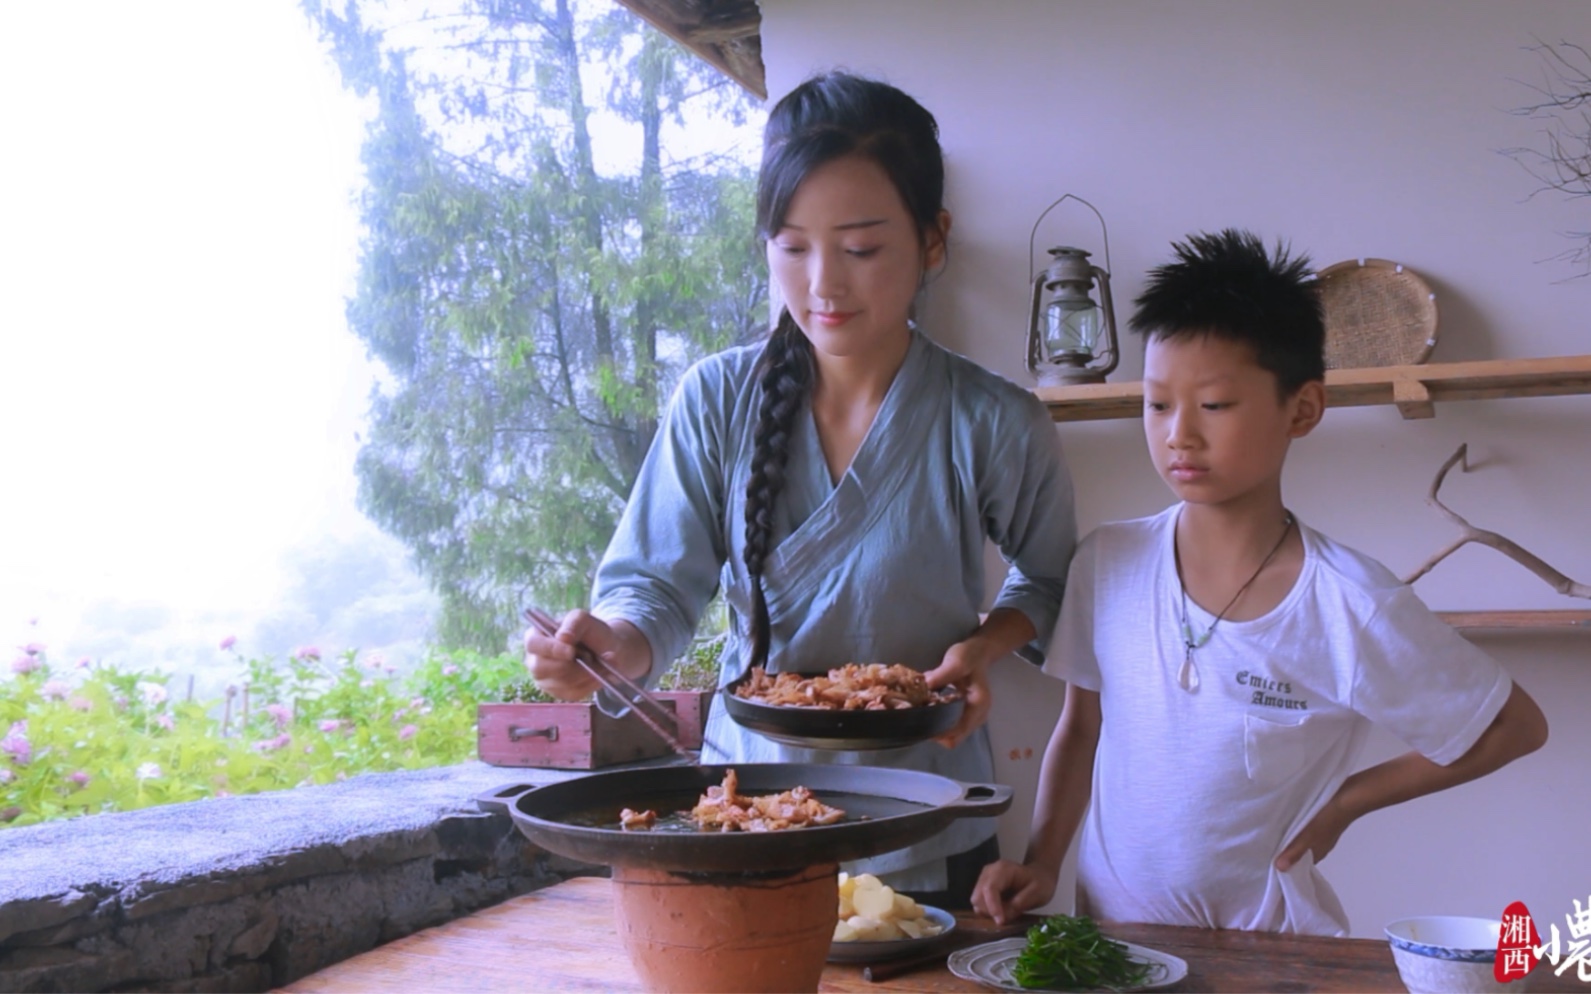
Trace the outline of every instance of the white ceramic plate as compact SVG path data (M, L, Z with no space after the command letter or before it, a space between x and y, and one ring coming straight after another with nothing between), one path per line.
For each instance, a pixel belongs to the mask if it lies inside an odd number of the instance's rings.
M911 954L928 948L950 934L955 929L955 917L948 912L928 905L920 905L926 917L941 927L942 931L935 935L915 939L911 938L883 941L866 941L832 942L827 960L834 963L879 962Z
M1026 937L1015 937L963 949L950 954L947 967L958 977L1004 991L1025 992L1036 990L1060 990L1047 988L1026 988L1017 983L1012 974L1017 958L1028 942ZM1122 942L1131 957L1150 964L1151 972L1146 983L1128 990L1151 991L1171 986L1185 978L1188 971L1187 963L1178 957L1134 944Z

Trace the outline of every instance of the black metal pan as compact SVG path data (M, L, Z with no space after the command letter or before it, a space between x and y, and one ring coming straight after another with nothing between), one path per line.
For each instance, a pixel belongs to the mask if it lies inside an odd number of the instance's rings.
M872 710L846 710L773 705L738 697L734 691L748 677L744 676L721 691L726 711L735 722L777 742L800 747L847 751L886 749L914 744L947 732L959 722L965 703L959 698L941 703L908 708Z
M651 768L598 773L539 787L513 785L476 798L481 807L507 810L522 834L548 851L587 863L646 867L677 872L735 872L791 870L819 863L860 859L909 846L938 833L960 817L995 817L1010 808L1013 791L1008 785L970 784L929 773L876 767L808 764L734 764L725 766ZM737 772L740 794L765 795L805 785L818 800L846 811L846 817L834 824L770 832L626 831L617 827L620 809L653 810L662 816L692 808L708 786L721 784L729 768Z

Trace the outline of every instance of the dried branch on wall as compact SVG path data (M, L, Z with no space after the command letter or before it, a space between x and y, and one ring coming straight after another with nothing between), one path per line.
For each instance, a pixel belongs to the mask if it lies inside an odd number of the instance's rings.
M1541 185L1537 192L1552 191L1572 199L1591 197L1591 66L1591 52L1579 45L1565 41L1530 46L1541 61L1545 82L1540 85L1525 84L1537 94L1533 103L1515 109L1513 113L1542 123L1538 146L1503 149L1503 153L1517 160ZM1582 266L1581 276L1591 275L1591 231L1577 230L1564 233L1580 244L1576 247L1557 257Z
M1559 593L1568 596L1591 599L1591 586L1574 581L1516 543L1495 532L1474 527L1467 520L1444 505L1438 498L1438 492L1448 473L1455 464L1461 464L1463 471L1468 472L1467 443L1460 445L1453 455L1447 459L1436 475L1426 501L1460 529L1460 536L1403 580L1411 584L1427 573L1445 558L1466 544L1473 542L1493 548L1524 566Z

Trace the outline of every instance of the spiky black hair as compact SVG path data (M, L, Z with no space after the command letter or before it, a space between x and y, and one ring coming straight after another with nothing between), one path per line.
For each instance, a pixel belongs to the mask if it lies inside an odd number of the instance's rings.
M1310 260L1304 255L1292 256L1287 246L1278 240L1273 256L1254 233L1229 228L1217 233L1198 233L1172 245L1177 260L1150 270L1144 291L1135 299L1136 309L1129 327L1150 341L1205 334L1250 345L1258 365L1276 376L1281 396L1289 396L1310 380L1324 379L1325 325Z

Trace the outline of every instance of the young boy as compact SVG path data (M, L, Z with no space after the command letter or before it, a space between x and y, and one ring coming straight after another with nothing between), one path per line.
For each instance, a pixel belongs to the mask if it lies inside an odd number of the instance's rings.
M1483 776L1544 744L1547 724L1535 703L1497 664L1453 632L1384 566L1300 523L1283 505L1280 479L1290 443L1313 430L1324 410L1324 323L1307 262L1279 246L1273 259L1253 234L1229 230L1175 244L1176 261L1152 271L1131 326L1146 338L1144 428L1151 459L1179 502L1154 517L1101 525L1076 551L1046 671L1068 681L1063 713L1045 755L1028 854L1022 864L1002 860L983 869L973 906L1002 922L1052 899L1063 858L1080 824L1077 909L1098 919L1332 935L1347 935L1347 916L1317 867L1353 820L1372 811ZM1386 728L1417 750L1349 775L1371 722Z

